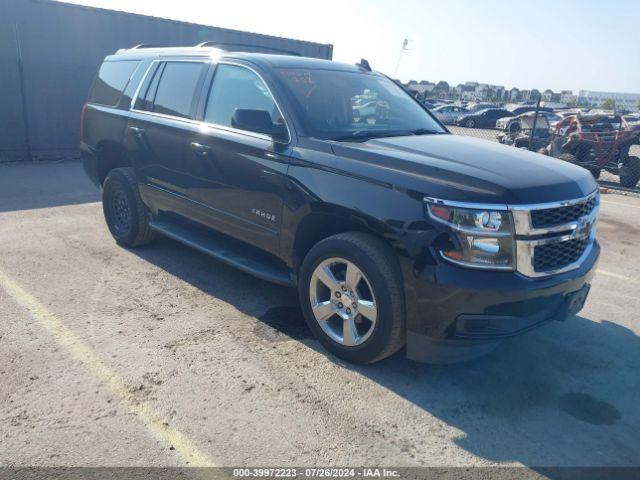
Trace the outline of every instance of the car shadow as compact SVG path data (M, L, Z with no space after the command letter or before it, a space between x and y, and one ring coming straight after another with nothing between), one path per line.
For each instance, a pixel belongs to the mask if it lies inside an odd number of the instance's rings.
M563 474L545 470L544 466L640 466L640 408L640 338L631 330L609 320L578 316L563 322L556 322L505 342L487 356L460 364L444 366L426 365L407 360L403 351L377 364L361 366L348 364L326 353L312 337L292 294L293 290L261 281L168 239L162 238L151 245L131 252L214 297L231 304L243 313L261 319L253 333L268 340L294 339L324 353L332 361L363 376L393 392L460 432L453 442L461 449L490 463L515 463L538 469L547 476L560 478Z
M0 212L17 211L97 202L101 198L99 190L90 182L79 161L59 161L55 162L29 162L0 165Z

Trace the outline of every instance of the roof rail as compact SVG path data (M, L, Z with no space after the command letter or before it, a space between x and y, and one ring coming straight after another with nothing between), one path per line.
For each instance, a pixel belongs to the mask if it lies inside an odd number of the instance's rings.
M271 47L260 45L255 45L240 43L223 42L211 41L205 41L195 46L198 47L219 47L230 46L234 47L258 49L262 49L274 52L282 53L295 56L302 56L299 52Z
M156 45L141 43L130 48L133 49L138 49L149 48L153 48L157 47Z

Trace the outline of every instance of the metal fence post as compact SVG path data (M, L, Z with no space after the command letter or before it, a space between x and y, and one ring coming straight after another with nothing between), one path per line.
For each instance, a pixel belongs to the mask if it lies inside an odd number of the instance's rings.
M533 149L533 141L535 134L536 129L541 99L541 95L539 95L537 100L534 118L532 129L530 135L529 148L528 148L531 152Z

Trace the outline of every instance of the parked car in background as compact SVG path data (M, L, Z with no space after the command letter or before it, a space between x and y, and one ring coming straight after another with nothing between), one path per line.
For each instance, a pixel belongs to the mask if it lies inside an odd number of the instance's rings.
M432 112L442 123L447 124L456 124L457 120L463 115L467 114L468 110L464 107L452 105L443 105L433 109Z
M632 130L635 131L640 131L640 114L630 114L622 116Z
M517 129L508 129L499 133L496 137L500 143L533 151L539 151L543 148L547 147L551 136L550 125L544 112L539 112L536 119L536 112L528 112L517 117Z
M501 118L513 116L513 114L506 109L498 108L489 108L473 113L464 115L459 118L456 123L461 126L472 128L496 128L496 122Z
M518 115L536 110L536 106L534 105L522 105L524 106L520 106L513 108L507 108L512 114L517 116ZM539 110L541 112L545 111L548 112L552 112L553 110L552 108L546 107L540 107Z
M387 102L375 99L373 100L367 100L359 102L355 102L352 107L353 111L353 117L356 122L362 122L375 123L376 120L380 118L385 118L388 113L389 108Z
M500 105L486 102L474 103L473 102L466 105L462 105L468 110L468 113L475 113L488 108L502 108Z
M504 117L499 119L496 123L496 128L503 130L514 132L518 132L521 128L521 119L524 117L530 116L535 113L535 108L534 110L519 114L513 117ZM563 119L562 116L552 111L540 111L539 115L543 116L550 125Z
M640 179L640 158L629 154L631 145L637 144L640 132L632 130L626 121L619 115L596 114L568 116L558 123L553 132L549 145L541 152L549 155L583 167L590 171L595 178L599 177L602 169L619 176L621 187L634 188Z

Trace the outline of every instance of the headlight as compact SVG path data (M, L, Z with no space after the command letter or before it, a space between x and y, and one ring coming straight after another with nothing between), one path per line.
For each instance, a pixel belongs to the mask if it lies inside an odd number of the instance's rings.
M440 250L440 254L446 259L458 264L475 268L506 270L515 270L515 242L512 215L508 210L491 210L456 207L442 204L430 199L426 199L426 205L429 216L433 219L450 227L454 242L454 248Z

